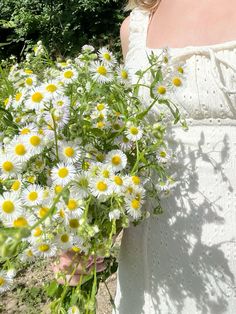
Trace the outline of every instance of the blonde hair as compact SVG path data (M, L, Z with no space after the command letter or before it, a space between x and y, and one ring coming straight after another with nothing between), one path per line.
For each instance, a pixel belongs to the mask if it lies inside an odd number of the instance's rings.
M136 7L140 7L147 10L151 10L155 9L157 5L162 1L160 0L129 0L127 6L126 4L125 10L131 10Z

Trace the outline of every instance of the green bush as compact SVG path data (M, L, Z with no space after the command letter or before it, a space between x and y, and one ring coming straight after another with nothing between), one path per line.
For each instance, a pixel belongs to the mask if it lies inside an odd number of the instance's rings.
M125 1L113 0L41 0L0 0L0 55L1 59L5 58L11 54L14 54L20 57L36 42L41 39L54 56L58 56L75 55L82 45L89 43L97 47L103 45L107 45L116 51L120 52L120 44L118 39L120 23L124 18L123 8Z

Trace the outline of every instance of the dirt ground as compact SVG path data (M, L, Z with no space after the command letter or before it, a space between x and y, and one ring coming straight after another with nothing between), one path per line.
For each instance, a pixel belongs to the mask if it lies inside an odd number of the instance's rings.
M37 265L33 264L18 273L15 280L15 283L11 291L9 291L1 296L0 301L0 313L5 314L16 314L20 313L27 314L34 314L38 313L49 314L48 305L50 301L42 288L43 285L53 279L53 274L48 264L45 261ZM114 273L110 278L107 279L106 284L102 283L101 282L97 296L97 314L112 314L112 309L109 293L106 287L107 286L114 300L116 289L116 281L117 277ZM122 236L122 233L116 241L119 247Z

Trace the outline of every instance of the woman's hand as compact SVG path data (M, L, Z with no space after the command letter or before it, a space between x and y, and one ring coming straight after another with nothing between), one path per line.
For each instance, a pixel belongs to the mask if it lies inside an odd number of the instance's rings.
M77 253L71 250L66 251L61 253L59 260L59 264L52 264L52 268L55 274L61 273L65 274L65 279L61 277L57 279L58 283L62 284L69 283L70 286L76 286L80 283L81 275L86 275L90 274L94 267L94 257L90 256L86 264L83 258L84 253ZM97 257L96 264L96 272L100 272L106 269L106 266L103 257Z

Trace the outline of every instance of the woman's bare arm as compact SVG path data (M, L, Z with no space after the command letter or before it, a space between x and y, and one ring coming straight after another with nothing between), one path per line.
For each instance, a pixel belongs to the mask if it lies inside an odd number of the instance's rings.
M120 29L120 35L122 50L124 61L126 56L126 55L128 51L129 39L129 30L130 16L129 16L125 18L125 19L122 23Z

